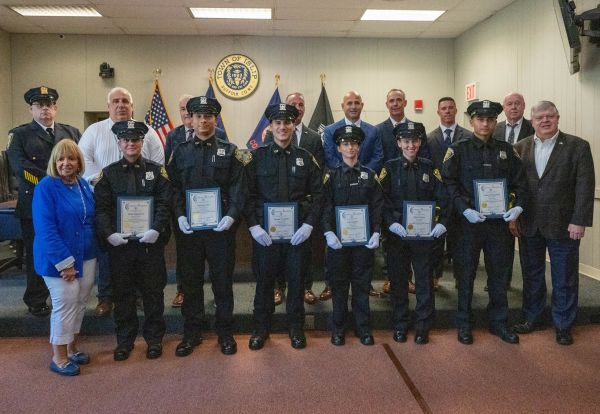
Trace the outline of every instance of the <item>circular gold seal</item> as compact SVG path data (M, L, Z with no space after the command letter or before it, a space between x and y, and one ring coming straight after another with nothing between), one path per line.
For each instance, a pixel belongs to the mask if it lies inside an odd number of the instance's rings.
M249 57L239 54L232 54L224 58L218 63L214 73L216 86L222 94L231 99L242 99L248 97L256 90L259 80L259 72L257 66Z
M342 230L342 235L347 236L349 234L349 230L345 228Z
M482 202L481 205L482 208L487 208L488 206L487 202Z
M408 230L412 230L414 228L413 224L408 224L407 227Z
M277 231L277 230L276 226L271 226L270 228L270 232L273 233Z

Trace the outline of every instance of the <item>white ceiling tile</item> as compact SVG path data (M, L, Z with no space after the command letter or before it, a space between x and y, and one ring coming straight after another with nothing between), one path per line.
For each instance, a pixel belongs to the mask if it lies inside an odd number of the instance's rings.
M359 20L363 13L364 9L354 9L350 8L340 9L320 9L295 7L293 8L276 8L274 15L274 19L279 20L293 20L326 21L332 21L349 20L354 21Z
M276 0L276 7L297 7L300 5L305 8L330 9L334 9L341 10L345 8L352 8L367 9L365 0L330 0L326 1L320 0Z
M449 10L462 2L462 0L373 0L368 3L368 8L373 9L382 9L386 10L390 9L423 10ZM481 0L486 1L488 0Z
M148 18L152 19L163 18L182 18L180 19L192 18L189 9L182 6L174 7L146 6L147 7L131 6L114 6L100 5L96 8L104 17L129 18L134 18L143 19Z
M419 33L427 29L433 22L391 22L369 21L360 21L355 23L352 29L353 32L392 33L404 34L409 33Z
M452 10L445 13L439 17L436 21L453 22L476 22L484 20L493 14L493 12L488 10Z
M341 21L329 22L325 25L320 21L273 21L273 28L276 30L287 30L299 32L304 30L309 31L316 31L320 30L324 32L337 31L345 31L350 30L355 23L351 21Z
M455 8L455 10L484 10L497 11L502 9L515 1L516 0L496 0L492 1L486 0L462 0Z
M6 32L19 33L45 33L45 29L30 22L24 17L17 15L13 16L4 16L0 17L0 28Z

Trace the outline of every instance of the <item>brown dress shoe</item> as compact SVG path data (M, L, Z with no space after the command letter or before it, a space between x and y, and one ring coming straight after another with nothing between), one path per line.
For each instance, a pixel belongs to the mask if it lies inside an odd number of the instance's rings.
M178 308L182 306L183 304L184 298L184 294L181 292L177 292L176 296L175 297L172 302L172 307L174 308Z
M283 291L280 289L274 289L274 302L275 306L279 305L282 303L284 295Z
M383 293L388 294L391 292L391 284L389 280L385 280L382 289Z
M315 294L310 290L305 290L304 295L304 302L311 305L316 303L317 299Z
M385 293L382 293L384 292L376 290L371 284L369 291L369 296L380 298L381 298L385 297Z
M102 317L109 316L113 308L113 305L112 301L108 300L101 300L97 305L95 309L95 316L98 317Z
M319 300L322 301L326 301L332 298L332 291L330 287L328 286L325 287L325 288L319 296Z
M409 280L408 285L408 292L411 294L415 294L416 290L416 288L414 282L411 280Z

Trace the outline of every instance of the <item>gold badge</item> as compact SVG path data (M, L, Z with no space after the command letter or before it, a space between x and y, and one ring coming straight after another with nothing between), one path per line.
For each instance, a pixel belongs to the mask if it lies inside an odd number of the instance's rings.
M448 148L448 149L445 155L443 162L445 162L452 158L454 156L454 152L452 148Z
M256 91L259 81L259 72L257 66L249 57L239 54L232 54L224 58L217 64L215 72L215 82L217 87L222 94L231 99L237 100L246 98Z
M323 184L326 184L328 181L330 177L330 175L331 174L327 173L324 175Z
M381 183L386 176L387 175L387 171L385 167L383 167L378 177L378 181Z
M165 168L163 167L161 167L160 173L164 178L169 179L168 174Z
M434 169L433 174L441 183L442 181L442 177L440 172L439 169Z
M44 86L40 87L40 94L45 95L49 94L48 93L48 88Z

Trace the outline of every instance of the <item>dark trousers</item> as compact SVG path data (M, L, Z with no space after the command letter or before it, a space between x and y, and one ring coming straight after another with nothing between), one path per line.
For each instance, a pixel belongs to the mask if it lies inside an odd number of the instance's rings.
M392 319L393 329L407 331L409 324L409 304L408 283L411 265L414 273L416 292L416 302L415 311L416 317L415 330L429 330L433 322L435 310L435 302L433 286L433 271L435 262L432 258L432 254L439 243L439 240L427 241L406 241L395 235L389 235L388 240L387 257L388 275L391 285Z
M279 273L284 271L287 277L288 289L286 303L286 311L290 332L303 331L305 315L303 298L304 288L302 265L310 239L297 246L293 246L289 243L274 243L270 246L264 247L253 240L253 257L254 262L253 267L256 278L256 289L254 301L254 310L255 332L264 334L270 332L271 326L271 317L275 308L273 297L273 292L275 281Z
M97 258L98 260L98 268L97 291L98 289L97 297L99 301L111 300L112 294L110 282L110 272L109 257L108 252L100 250L99 249Z
M359 336L370 332L369 319L370 319L369 290L374 261L374 251L362 246L347 246L337 250L327 248L327 263L331 274L332 302L333 309L332 316L332 329L335 334L343 334L348 310L348 300L350 285L352 289L352 298L351 302L355 325L355 332Z
M523 276L523 315L526 320L535 323L540 321L545 307L547 290L545 277L546 257L547 248L550 258L552 286L552 319L557 329L569 329L575 321L577 311L578 299L579 273L578 269L579 259L579 250L580 240L564 239L546 239L538 232L532 237L521 237L520 242L520 251Z
M180 231L178 223L175 217L172 222L173 234L175 239L176 259L176 277L177 293L182 292L182 263L184 259L184 252L183 254L185 248L183 238L184 234Z
M488 219L482 223L472 224L463 218L460 235L458 241L463 250L463 257L459 279L458 300L458 309L456 317L457 328L470 327L472 322L472 307L473 287L481 251L483 250L485 267L487 275L487 281L489 300L487 309L490 325L496 327L504 326L507 320L508 308L506 285L506 277L510 262L511 251L514 247L508 226L502 219Z
M27 283L23 298L24 301L27 306L36 308L45 305L49 294L49 292L42 277L35 272L33 261L33 246L34 234L33 221L30 219L24 219L20 219L22 237L25 253L25 261L27 277Z
M182 288L185 298L182 307L182 314L184 318L184 337L197 338L201 335L201 327L204 308L204 282L205 262L208 262L210 279L216 305L215 324L215 330L219 336L234 335L234 325L233 314L234 302L232 284L233 269L235 261L235 231L230 229L229 231L217 232L210 230L195 231L192 235L182 235L181 254Z
M114 318L116 326L117 341L118 345L132 345L137 335L139 324L136 307L136 291L141 292L144 311L143 336L148 344L160 343L165 333L164 308L164 290L166 283L166 270L164 256L164 245L149 245L130 240L127 244L109 249L109 259L114 308Z
M452 258L453 275L455 280L460 271L459 268L461 261L462 247L458 242L458 234L460 230L460 218L453 217L447 227L447 232L437 239L440 244L435 248L434 259L434 276L438 278L442 277L443 273L444 258Z
M302 265L302 272L304 276L304 290L312 290L313 281L314 281L312 270L312 261L314 244L313 240L316 240L312 237L304 243L309 243L305 251L304 259ZM285 291L287 285L285 272L283 268L282 270L278 275L276 280L275 287Z

